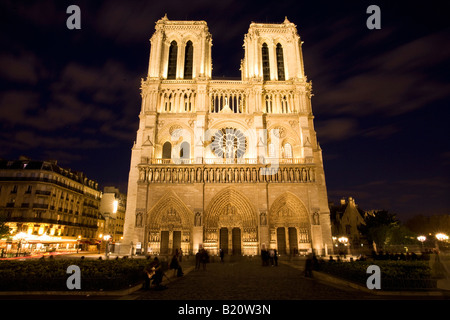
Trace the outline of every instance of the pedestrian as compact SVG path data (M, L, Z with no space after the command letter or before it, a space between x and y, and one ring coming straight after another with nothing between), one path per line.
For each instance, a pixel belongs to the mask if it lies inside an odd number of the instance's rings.
M273 266L274 266L274 251L272 248L269 252L270 265Z
M202 251L201 258L201 262L203 266L203 270L206 270L206 264L209 263L209 255L206 249L203 249Z
M313 261L310 255L308 255L308 257L305 262L305 277L311 277L312 279L312 267Z
M146 274L147 278L144 284L144 289L150 289L152 284L153 285L154 285L156 290L157 289L159 290L166 289L166 286L161 285L161 283L163 279L164 273L162 269L162 265L157 257L155 257L151 264L144 270Z
M220 259L223 264L224 261L224 251L221 247L220 249Z
M177 275L178 270L180 267L178 260L178 258L177 254L175 254L172 259L168 268L173 270L173 276L175 277L176 273Z
M277 251L278 250L274 249L274 260L275 266L278 266L278 256Z
M200 249L196 254L195 259L196 257L196 264L195 269L198 270L200 269L201 254Z

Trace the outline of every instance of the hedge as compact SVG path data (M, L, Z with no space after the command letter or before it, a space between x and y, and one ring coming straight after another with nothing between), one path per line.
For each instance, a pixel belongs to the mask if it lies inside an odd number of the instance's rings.
M367 278L371 275L366 272L369 265L376 265L380 267L381 275L381 290L412 290L435 289L437 282L432 276L428 261L364 261L342 262L321 261L315 265L314 269L361 285L366 286Z
M80 267L81 275L81 290L93 291L104 290L115 290L127 288L140 283L143 279L144 273L142 269L151 262L145 259L96 260L51 259L43 260L30 260L26 261L10 261L6 260L0 261L0 291L53 291L68 290L66 283L71 274L66 273L67 269L70 265L76 265Z

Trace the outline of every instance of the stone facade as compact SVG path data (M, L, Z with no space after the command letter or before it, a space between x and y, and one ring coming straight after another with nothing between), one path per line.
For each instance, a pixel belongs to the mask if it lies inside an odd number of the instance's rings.
M21 251L31 253L35 251L76 249L77 243L82 245L83 249L87 250L90 244L95 245L102 227L105 221L100 214L99 209L102 194L96 181L89 179L81 172L77 172L58 166L56 161L37 161L22 157L17 160L0 160L0 220L5 221L7 226L11 228L11 235L13 242L4 243L0 241L0 248L4 247L6 251L18 252L18 249L10 247L22 241ZM22 240L16 240L20 236Z
M241 63L242 80L212 80L211 46L212 40L205 21L171 21L165 16L156 23L156 30L151 39L151 48L148 74L141 84L142 105L138 132L132 150L123 241L120 248L126 252L130 250L153 254L170 254L178 247L185 252L195 253L201 246L216 254L221 247L229 254L256 255L263 248L276 248L282 254L314 251L319 254L332 250L330 218L321 152L313 125L313 116L311 106L311 85L304 73L300 38L295 25L286 20L280 24L264 24L252 23L244 39L245 56Z

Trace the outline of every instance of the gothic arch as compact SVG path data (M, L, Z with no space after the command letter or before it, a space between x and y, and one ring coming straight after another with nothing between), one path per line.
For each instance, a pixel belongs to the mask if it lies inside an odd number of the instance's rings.
M279 227L298 227L300 226L309 228L311 223L308 211L306 207L303 203L297 196L290 192L285 192L276 198L272 204L269 211L269 225L274 228Z
M300 145L301 143L301 138L299 134L289 126L287 126L281 123L277 122L277 123L272 124L267 128L267 132L269 136L270 135L272 130L275 129L280 128L285 132L280 132L279 142L280 144L289 143L293 146L296 145Z
M194 215L184 203L173 191L170 191L160 198L160 199L149 212L148 217L147 224L151 230L174 229L189 231L194 223Z
M182 142L187 141L192 147L194 140L194 132L192 128L185 124L181 122L172 122L169 124L164 126L158 134L158 143L162 145L167 141L171 142L173 147L178 146L176 145L181 145Z
M250 201L244 194L232 187L228 187L220 191L210 202L207 208L204 220L205 227L209 228L232 227L253 228L258 225L257 213L256 210Z

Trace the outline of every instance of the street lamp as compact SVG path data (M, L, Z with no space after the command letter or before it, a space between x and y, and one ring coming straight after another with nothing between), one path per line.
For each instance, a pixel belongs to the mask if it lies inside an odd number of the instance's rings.
M110 235L104 235L103 239L106 241L105 256L108 257L109 247L109 241L111 237Z
M438 233L437 235L436 233L436 238L440 241L448 240L449 237L446 234L442 233Z
M417 237L417 240L421 242L422 250L423 252L424 248L423 250L423 244L426 239L426 237L422 235L421 235Z
M349 255L350 253L350 248L347 246L349 245L348 242L349 241L347 237L343 236L342 236L338 238L338 242L342 244L346 247L347 250L346 250Z
M77 240L77 254L79 251L79 246L81 238L81 235L78 235Z

